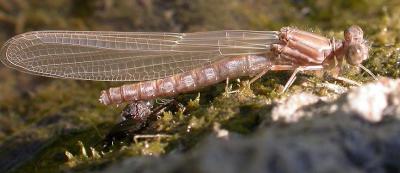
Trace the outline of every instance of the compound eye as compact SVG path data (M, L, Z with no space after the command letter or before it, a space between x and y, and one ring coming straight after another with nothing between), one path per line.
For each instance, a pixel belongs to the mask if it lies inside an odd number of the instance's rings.
M357 65L361 64L363 60L367 59L368 55L368 51L366 47L361 45L355 44L357 45L350 45L347 51L346 56L346 60L349 64L357 66Z

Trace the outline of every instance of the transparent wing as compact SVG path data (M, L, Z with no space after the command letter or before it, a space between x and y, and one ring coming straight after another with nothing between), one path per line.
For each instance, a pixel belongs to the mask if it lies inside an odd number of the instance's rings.
M179 73L191 70L214 62L219 59L242 55L266 53L270 49L270 45L279 42L277 32L273 31L221 31L190 33L162 33L140 32L117 32L85 31L81 32L65 31L40 31L20 34L7 41L1 50L1 61L6 65L21 71L37 75L60 78L67 78L87 80L116 81L138 81L162 78Z

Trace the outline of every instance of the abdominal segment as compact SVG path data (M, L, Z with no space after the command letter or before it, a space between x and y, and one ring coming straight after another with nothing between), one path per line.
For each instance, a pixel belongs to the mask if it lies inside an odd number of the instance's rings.
M222 60L200 68L185 72L161 79L141 82L133 84L129 84L118 87L111 88L107 90L103 90L100 97L100 102L106 105L115 104L126 102L144 100L149 100L161 97L165 97L174 96L183 93L191 92L210 85L216 84L228 78L237 78L243 76L253 76L261 72L272 65L271 60L268 56L254 55L248 55L246 56L240 56L228 58Z

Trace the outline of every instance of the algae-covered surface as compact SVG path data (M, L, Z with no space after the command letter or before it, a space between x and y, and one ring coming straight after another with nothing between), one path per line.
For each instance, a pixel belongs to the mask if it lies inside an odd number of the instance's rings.
M191 93L178 96L176 100L184 106L180 110L163 112L137 134L142 137L129 142L114 145L109 151L101 151L100 142L118 121L123 105L106 107L98 102L100 90L123 84L118 82L101 82L52 79L28 75L0 65L0 172L189 172L264 172L394 172L400 170L400 125L397 95L378 87L372 87L370 92L385 93L375 96L391 101L384 105L374 102L366 107L385 116L380 119L359 118L358 113L342 111L329 111L326 105L352 101L345 100L347 89L355 86L325 78L313 73L301 73L289 91L281 94L283 86L290 76L290 72L270 72L249 87L244 78L239 81L233 80L227 85L223 83ZM370 57L363 64L375 74L384 77L397 78L400 74L400 3L396 0L330 0L320 1L298 0L285 1L277 0L136 0L127 1L106 0L2 0L0 4L0 39L3 43L9 38L17 34L34 30L94 30L188 32L230 29L277 30L284 26L292 26L339 39L343 38L343 29L354 24L361 26L370 45ZM311 101L302 114L281 105L297 102L284 100L302 92L309 92ZM342 75L360 83L373 82L367 73L348 67ZM299 115L298 119L275 121L276 117L285 116L285 109L287 115ZM376 98L372 96L354 100L361 102ZM347 104L362 107L366 104ZM303 104L308 101L299 100Z

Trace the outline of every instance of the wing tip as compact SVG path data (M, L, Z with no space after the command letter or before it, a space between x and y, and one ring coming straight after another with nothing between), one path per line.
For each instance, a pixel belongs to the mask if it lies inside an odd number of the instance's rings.
M8 54L9 52L10 45L14 44L16 40L15 37L16 37L20 36L18 35L16 36L15 36L6 41L3 45L0 51L0 61L6 66L11 68L15 68L15 65L11 63L10 59L9 61L10 55Z
M20 34L16 35L7 40L3 45L0 50L0 61L5 65L8 67L16 69L17 68L18 68L17 62L13 59L17 59L16 54L12 55L9 53L13 51L18 52L18 47L19 47L32 36L37 34L39 32L37 31L29 31L31 32L27 32Z
M18 63L19 45L21 45L26 37L27 36L36 34L36 31L30 31L32 32L28 32L16 35L7 40L3 45L0 50L0 61L7 67L26 73L31 73L33 72L27 69L22 65ZM11 52L17 52L15 53L9 53Z

